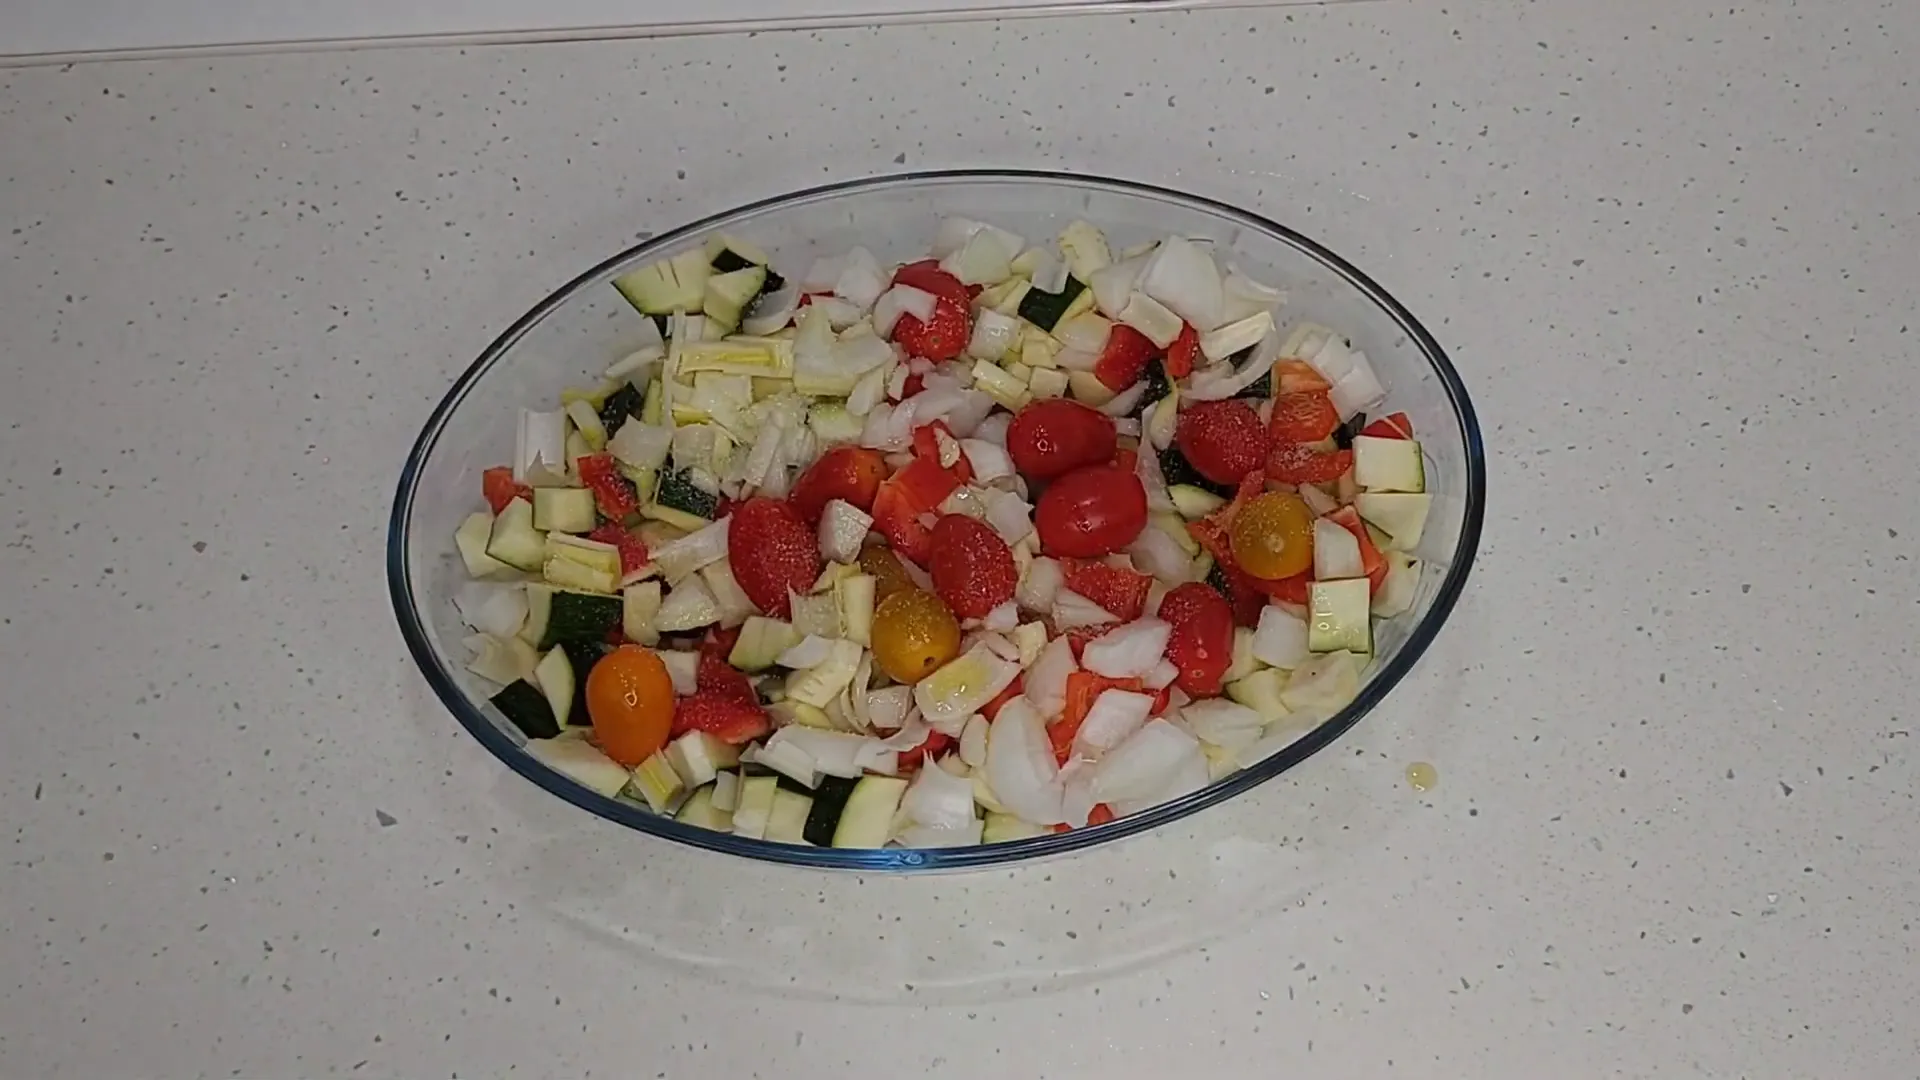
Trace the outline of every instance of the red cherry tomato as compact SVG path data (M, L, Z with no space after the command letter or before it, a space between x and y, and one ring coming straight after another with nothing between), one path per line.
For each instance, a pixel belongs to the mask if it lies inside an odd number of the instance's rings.
M1269 437L1256 412L1242 399L1201 402L1180 412L1174 438L1179 450L1205 478L1216 483L1237 484L1249 473L1259 470L1266 461Z
M932 549L927 568L937 594L960 619L982 619L997 606L1012 599L1018 583L1018 574L1010 548L989 525L961 514L948 514L939 519L931 531Z
M843 500L864 511L870 510L880 485L886 477L887 469L883 455L877 451L860 447L842 446L829 449L803 473L790 495L790 502L810 525L819 521L828 502L835 499Z
M1118 443L1114 420L1081 403L1060 397L1034 402L1022 408L1009 425L1007 437L1008 451L1018 471L1029 480L1044 481L1060 477L1076 469L1109 461L1113 458Z
M936 297L946 297L964 304L971 300L970 290L953 275L941 269L937 260L928 259L904 265L894 274L893 283L919 289Z
M1143 484L1135 473L1106 464L1077 469L1054 482L1042 495L1036 509L1036 527L1044 550L1050 555L1079 558L1094 558L1124 548L1137 537L1147 522L1147 503Z

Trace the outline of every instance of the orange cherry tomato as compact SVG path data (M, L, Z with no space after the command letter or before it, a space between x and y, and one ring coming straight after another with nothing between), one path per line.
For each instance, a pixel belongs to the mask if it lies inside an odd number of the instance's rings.
M665 745L671 731L675 705L672 681L663 662L651 649L629 644L614 649L594 665L587 678L586 701L597 744L610 758L629 768L636 766Z
M1289 578L1310 568L1312 564L1313 513L1299 496L1282 492L1270 492L1255 497L1239 508L1228 528L1233 558L1240 568L1257 578L1272 580Z

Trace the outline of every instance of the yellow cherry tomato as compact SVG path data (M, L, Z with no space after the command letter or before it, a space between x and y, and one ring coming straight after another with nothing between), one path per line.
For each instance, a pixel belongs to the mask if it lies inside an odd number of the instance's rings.
M882 601L897 592L918 588L898 557L889 548L876 544L868 544L862 551L859 558L859 564L863 572L876 578L876 599Z
M927 676L957 655L960 641L960 628L951 610L933 593L915 588L897 591L881 602L876 611L872 631L872 649L875 660L886 674L898 683L911 684Z
M1275 580L1292 577L1308 570L1312 564L1313 512L1298 495L1281 492L1270 492L1254 497L1237 511L1228 530L1233 557L1242 569L1257 578Z
M632 644L621 646L597 661L587 677L585 692L588 713L592 722L595 740L606 755L624 766L635 767L666 744L670 733L675 706L672 682L663 661L651 650Z

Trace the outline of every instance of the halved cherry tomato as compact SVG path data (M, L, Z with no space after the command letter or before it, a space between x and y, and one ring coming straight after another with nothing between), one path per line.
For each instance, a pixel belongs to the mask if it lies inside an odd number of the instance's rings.
M1281 395L1274 400L1273 410L1269 423L1269 431L1276 442L1313 443L1332 437L1340 423L1339 415L1326 391L1308 391Z
M794 507L809 524L817 524L828 502L839 498L863 511L870 510L879 488L886 476L887 468L883 455L877 451L861 447L839 446L828 450L803 473L791 492L790 499Z
M894 275L892 283L918 289L938 297L948 297L964 303L972 299L967 286L963 285L957 277L941 269L938 260L929 259L903 265Z
M1115 420L1081 403L1063 398L1039 400L1023 407L1008 425L1007 448L1017 470L1030 481L1050 481L1081 467L1111 461L1117 444Z
M1090 600L1123 622L1129 622L1141 617L1153 579L1150 575L1112 566L1100 561L1069 559L1064 564L1064 583L1066 588Z
M1398 412L1376 419L1364 426L1359 433L1368 437L1409 440L1413 438L1413 428L1410 420L1405 412Z
M1299 443L1280 443L1273 447L1266 457L1265 472L1267 479L1283 483L1323 483L1336 480L1353 466L1352 450L1320 451Z
M956 358L962 353L971 336L972 318L967 299L939 296L931 319L924 321L909 313L901 315L895 323L891 339L907 351L908 356L942 362Z
M1109 389L1117 392L1132 386L1141 376L1156 350L1151 340L1134 328L1123 323L1114 323L1104 348L1093 370L1096 378Z
M1044 550L1051 555L1081 558L1099 557L1130 545L1147 523L1147 505L1144 487L1136 473L1106 464L1077 469L1052 483L1041 496L1035 514L1035 526Z
M1212 696L1220 692L1222 679L1231 664L1233 648L1234 614L1229 602L1211 587L1201 583L1189 582L1176 587L1162 600L1157 616L1173 626L1165 654L1180 672L1174 684L1193 698Z
M622 645L604 656L592 666L586 681L585 698L596 741L603 752L622 765L633 768L664 746L673 728L676 707L671 679L663 662L653 651L636 645Z
M740 589L759 610L780 619L789 613L791 591L803 593L810 589L821 571L821 558L814 530L808 527L788 501L756 496L734 509L727 539L729 563Z
M515 497L532 500L532 488L528 485L516 482L513 478L513 470L505 466L486 469L483 473L483 495L493 513L498 515Z
M963 514L946 514L932 528L933 549L927 567L936 592L960 619L982 619L998 606L1013 599L1019 578L1010 547L990 525Z
M1199 353L1199 337L1194 327L1183 322L1180 333L1168 347L1165 358L1166 374L1170 380L1183 378L1190 375L1196 366Z

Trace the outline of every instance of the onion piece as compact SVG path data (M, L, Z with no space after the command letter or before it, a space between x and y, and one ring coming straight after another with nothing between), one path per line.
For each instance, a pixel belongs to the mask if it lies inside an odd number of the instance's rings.
M1079 669L1072 650L1071 642L1064 636L1051 639L1027 671L1022 684L1024 696L1045 716L1051 717L1059 713L1065 704L1066 686L1069 676Z
M1055 628L1061 631L1082 627L1104 625L1118 621L1117 617L1090 599L1063 587L1055 593L1050 611Z
M1173 774L1159 790L1135 799L1107 799L1111 810L1118 817L1123 817L1181 797L1205 787L1212 781L1205 754L1197 750L1193 753L1181 759L1175 768Z
M1112 417L1127 417L1133 412L1148 388L1148 382L1142 379L1116 395L1108 401L1098 407L1098 411Z
M997 362L1003 358L1007 351L1021 336L1019 320L984 307L976 315L966 349L967 355L980 359Z
M1131 678L1144 676L1163 658L1170 638L1171 624L1156 618L1143 618L1116 628L1085 644L1082 649L1081 663L1087 670L1109 678Z
M983 228L968 238L964 246L940 259L939 267L966 285L997 285L1013 275L1011 260L1019 254L1017 248L1010 252L1004 246L1002 240Z
M1092 810L1100 802L1092 789L1093 768L1091 762L1078 758L1070 760L1060 771L1062 786L1062 818L1071 829L1085 827Z
M1127 739L1149 719L1154 701L1152 695L1117 689L1108 689L1100 694L1089 709L1074 737L1072 751L1074 755L1090 759L1097 759Z
M1176 665L1170 660L1163 659L1158 665L1143 678L1143 684L1149 689L1158 690L1173 684L1179 678L1179 671Z
M1007 434L1012 418L1012 413L1002 411L992 413L976 427L971 437L991 443L1004 449L1007 445Z
M888 287L889 278L874 255L863 246L856 246L845 255L841 271L833 286L833 293L859 309L863 313L871 308Z
M1118 319L1142 333L1158 348L1165 349L1179 336L1184 325L1179 315L1142 291L1134 291L1121 309Z
M1094 294L1097 308L1111 318L1118 319L1135 289L1151 255L1143 255L1111 264L1093 273L1087 284Z
M1353 370L1332 385L1329 396L1340 416L1347 418L1379 402L1385 395L1385 390L1366 359L1364 352L1356 350L1351 353L1354 363Z
M1217 364L1194 374L1188 384L1187 395L1196 400L1222 400L1234 396L1270 371L1281 353L1281 340L1276 332L1269 332L1256 346L1250 358L1237 371L1228 363Z
M987 223L959 217L949 217L941 220L930 253L936 258L941 258L960 250L977 234L985 232L995 239L1009 261L1019 254L1025 246L1021 236L1008 230Z
M748 335L763 336L775 333L786 327L795 314L801 291L796 283L788 282L781 289L760 295L751 306L753 314L746 316L742 323L742 331Z
M1222 278L1210 252L1197 243L1174 235L1162 242L1149 260L1141 275L1137 289L1157 301L1203 333L1221 325L1224 298Z
M1064 583L1064 571L1057 560L1043 556L1035 559L1016 589L1016 600L1022 609L1035 613L1050 613L1056 594ZM991 521L993 511L990 507L989 516Z
M971 715L981 710L1019 677L1021 670L1017 662L1005 660L983 645L977 644L922 679L912 687L914 702L929 725L949 735L958 735Z
M1063 290L1070 271L1069 266L1044 247L1036 247L1023 254L1022 259L1032 256L1033 266L1029 276L1032 288L1045 292L1057 294Z
M697 691L697 674L699 655L694 652L671 650L659 650L657 653L668 673L675 694L682 697L691 695Z
M868 371L860 377L847 397L845 407L850 415L864 417L870 414L885 399L887 381L894 365L884 364Z
M728 550L728 528L732 517L725 517L694 532L667 543L652 553L652 561L668 584L673 586L691 574L726 557Z
M831 292L839 279L846 265L845 256L815 258L802 278L799 285L803 294L814 294Z
M1271 312L1285 302L1286 294L1281 289L1260 283L1236 270L1231 270L1223 281L1223 301L1222 318L1229 323L1260 312Z
M1126 550L1137 568L1170 585L1178 585L1192 580L1192 562L1186 551L1175 538L1162 529L1150 522Z
M464 622L479 633L505 639L518 634L528 615L527 591L521 583L493 583L481 581L471 581L462 585L455 596L454 603Z
M1305 621L1273 605L1269 605L1262 609L1251 647L1254 657L1268 666L1291 670L1310 656L1308 628Z
M923 767L908 788L899 804L899 814L909 823L932 829L957 833L976 824L972 781L950 774L944 769Z
M1065 320L1054 328L1053 334L1065 348L1097 356L1103 352L1111 333L1112 323L1103 316L1089 311Z
M1357 538L1345 528L1329 520L1323 518L1314 520L1313 533L1313 560L1315 581L1327 581L1363 577L1365 572Z
M826 775L853 778L861 776L860 753L867 744L879 741L867 736L810 727L799 724L790 724L775 731L763 746L760 755L763 759L769 751L781 755L780 745L788 745L806 755L815 770Z
M1163 718L1149 721L1102 757L1094 774L1094 792L1110 804L1156 795L1168 787L1189 762L1198 761L1204 784L1205 764L1198 740L1190 733Z
M988 735L990 723L984 715L976 713L969 720L962 732L958 746L958 754L961 761L971 768L980 768L985 764Z
M1254 346L1276 331L1274 320L1270 313L1263 311L1201 335L1199 342L1200 350L1208 359L1216 361L1224 360L1243 350Z
M866 696L865 709L870 726L879 730L893 731L907 725L912 705L911 686L893 686L871 691ZM899 749L909 749L920 744L915 742Z
M990 727L985 768L985 778L997 800L1016 816L1038 825L1049 825L1063 822L1063 790L1057 766L1038 711L1025 697L1015 697L1003 705Z
M936 300L933 294L911 286L896 284L883 293L873 305L872 318L875 335L885 338L891 335L896 323L902 314L911 314L924 323L932 318Z
M808 634L795 644L779 654L774 663L792 669L805 669L814 667L825 662L833 652L833 641L813 634Z
M982 620L982 626L988 630L1001 631L1011 631L1019 625L1019 610L1014 601L1008 600L990 610ZM1013 659L1018 657L1018 650L1015 646Z
M826 318L831 328L837 331L850 328L866 317L865 309L851 301L835 295L821 295L814 298L809 305L808 310L818 309Z
M1181 710L1181 719L1195 736L1204 742L1230 750L1241 750L1259 741L1266 721L1256 710L1225 699L1216 698L1193 702Z

